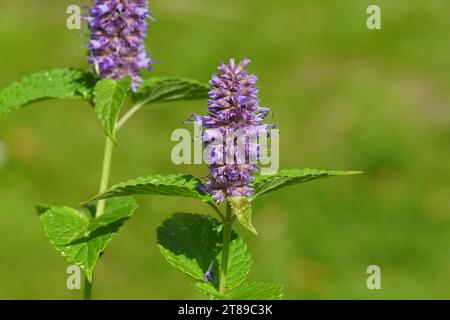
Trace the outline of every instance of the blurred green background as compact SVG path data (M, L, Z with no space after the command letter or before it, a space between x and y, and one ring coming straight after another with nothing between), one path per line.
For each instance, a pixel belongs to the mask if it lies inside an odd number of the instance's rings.
M324 180L289 188L260 198L255 204L254 224L261 234L257 237L240 228L255 259L250 279L284 283L286 299L367 298L371 299L450 298L450 52L449 29L450 2L443 0L373 0L276 0L153 0L150 5L157 22L152 24L147 44L153 58L159 61L151 75L182 76L207 81L221 59L252 57L251 71L259 75L262 105L273 108L275 122L281 130L281 168L306 167L365 171L364 175ZM98 190L104 141L104 136L93 111L87 103L54 101L38 103L0 118L0 299L80 298L82 291L70 291L65 288L67 262L47 242L34 210L34 204L74 205L93 196ZM173 213L183 211L210 213L209 207L188 199L141 196L139 211L115 237L97 267L94 299L157 299L204 298L189 286L189 279L169 266L155 246L155 228ZM0 0L0 88L33 72L58 67L87 67L82 33L65 29L68 4L88 5L91 1L69 0ZM176 166L171 163L171 132L193 112L205 113L205 101L153 105L131 120L120 134L113 160L112 183L144 174L187 172L200 176L208 174L205 166ZM382 31L371 31L366 28L366 7L376 3L382 7ZM380 265L382 274L382 290L368 290L366 269L370 264Z

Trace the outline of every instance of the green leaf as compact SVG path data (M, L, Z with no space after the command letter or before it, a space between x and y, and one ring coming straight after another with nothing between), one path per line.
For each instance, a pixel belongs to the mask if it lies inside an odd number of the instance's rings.
M204 282L197 282L192 284L193 287L200 292L217 300L225 300L226 296L220 294L218 291L212 284Z
M230 198L230 204L233 212L236 216L241 224L256 235L257 235L257 231L252 224L251 218L252 214L252 206L249 198L244 196L239 196L241 197L236 197Z
M162 78L155 77L144 80L137 92L132 94L132 99L134 103L143 105L151 103L172 101L179 100L185 100L204 99L208 98L209 86L198 82L194 80L183 79L179 78Z
M227 294L227 298L231 300L278 300L282 299L283 293L283 288L281 284L270 283L256 282L251 282L249 283L245 283L241 286Z
M200 180L190 175L178 174L165 176L161 175L153 175L140 177L123 182L115 185L103 193L93 198L93 200L98 200L129 195L145 194L156 195L169 195L186 197L198 199L207 202L211 200L210 196L201 191L201 184Z
M78 265L83 271L88 280L91 282L94 268L97 261L100 255L105 249L108 243L127 219L129 219L137 207L135 200L130 198L107 200L104 214L98 218L94 218L92 213L95 208L83 208L79 210L67 207L51 207L43 214L41 205L38 210L40 221L47 237L54 246L66 259L70 263Z
M218 277L220 268L222 249L222 240L223 238L219 222L208 216L196 214L181 213L177 213L168 219L158 228L157 235L158 246L162 254L171 265L196 280L204 283L204 275L210 266L214 276ZM243 240L233 233L229 253L229 260L227 282L227 288L231 289L237 286L243 282L250 271L252 262L251 257ZM217 281L209 284L217 288ZM205 287L201 286L205 291Z
M342 176L360 174L360 171L333 171L327 170L305 169L284 169L273 175L260 175L256 177L252 185L255 190L253 195L253 199L260 195L288 186L305 182L317 179L326 178L336 176Z
M238 286L244 282L250 272L252 264L252 260L251 256L243 239L239 237L237 237L231 241L229 250L229 254L226 285L227 289L232 289ZM219 271L221 266L222 251L218 254L217 260L219 263Z
M159 249L168 262L174 267L196 280L202 281L205 273L213 262L213 271L217 269L217 256L220 250L220 244L222 239L221 235L217 230L219 223L214 219L208 216L195 214L181 213L175 213L172 217L164 221L157 231L157 241Z
M104 78L97 82L94 91L94 98L95 110L106 134L110 137L112 141L115 141L115 130L116 124L120 110L124 103L127 94L130 89L131 83L131 79L128 77L121 80L115 80L108 78Z
M12 83L12 84L0 91L0 115L5 114L16 109L23 107L33 102L40 101L46 99L83 99L91 101L92 97L92 92L95 85L96 79L93 73L85 71L72 69L53 69L53 70L36 73L26 77L17 82Z

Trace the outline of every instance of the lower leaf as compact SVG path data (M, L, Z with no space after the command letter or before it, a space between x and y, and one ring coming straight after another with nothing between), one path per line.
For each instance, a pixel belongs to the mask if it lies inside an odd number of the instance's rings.
M138 206L132 197L109 200L106 203L105 212L100 218L94 218L93 213L95 208L90 208L84 207L78 210L67 207L49 207L39 206L38 211L41 224L48 239L53 245L66 259L70 263L78 265L82 270L89 282L91 282L95 265L100 255L105 249L108 243L127 219L129 219Z
M219 222L209 216L196 214L182 213L175 213L172 217L168 219L158 228L157 235L158 246L162 254L171 265L194 279L214 288L218 286L218 279L221 261L222 241L223 238ZM231 289L237 286L243 282L250 271L252 262L251 257L243 240L233 233L229 253L229 259L227 283L227 288ZM212 277L204 277L207 272ZM201 287L204 289L209 287Z
M219 300L224 300L227 298L224 296L222 296L214 286L208 283L204 282L197 282L191 285L200 292L214 299Z

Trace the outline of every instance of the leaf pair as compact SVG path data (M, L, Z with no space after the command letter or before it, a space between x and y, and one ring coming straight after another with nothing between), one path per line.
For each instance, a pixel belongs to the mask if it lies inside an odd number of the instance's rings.
M36 73L23 78L0 91L0 116L35 102L48 99L56 99L85 100L95 105L95 110L106 134L114 141L116 122L127 95L130 94L134 104L142 106L151 103L180 100L207 99L209 89L208 85L192 80L177 78L154 77L144 80L137 92L130 92L131 79L127 78L116 80L105 78L99 80L92 72L74 69L54 69L47 71Z
M91 200L98 200L129 195L143 194L180 196L194 198L204 201L209 201L212 199L210 195L205 193L204 188L200 180L191 175L180 174L165 175L153 175L143 176L116 184L104 192L96 196ZM269 175L260 175L256 176L253 184L255 191L252 200L261 195L285 187L318 179L336 176L354 175L362 172L354 171L338 171L307 169L285 169L275 174Z
M69 263L78 265L91 283L92 277L96 262L112 237L119 229L132 215L138 206L133 197L125 197L120 199L112 199L107 201L104 214L98 218L94 218L95 212L95 207L91 206L86 206L79 209L75 209L67 207L54 207L40 206L37 208L42 226L47 237L50 242L66 259Z
M229 262L227 274L227 292L224 294L218 293L218 280L205 282L204 276L207 271L211 270L213 275L218 276L221 268L222 254L222 232L218 221L208 216L196 214L176 213L158 228L157 237L158 246L162 254L171 265L192 278L196 282L192 285L201 292L217 299L243 299L247 300L262 299L282 299L282 285L256 282L244 283L250 271L252 263L251 256L243 240L233 233L229 251Z
M198 199L207 202L213 202L212 197L204 191L205 189L199 180L190 175L179 174L166 176L158 175L140 177L123 182L113 186L108 190L92 199L93 200L98 200L127 195L145 194L158 195L167 195L180 196ZM251 199L241 197L230 199L233 212L244 227L256 234L256 231L251 222L252 212L252 208L251 201L264 194L289 186L314 180L336 176L354 175L361 172L355 171L341 171L306 169L284 169L275 174L269 175L257 175L253 183L254 194Z

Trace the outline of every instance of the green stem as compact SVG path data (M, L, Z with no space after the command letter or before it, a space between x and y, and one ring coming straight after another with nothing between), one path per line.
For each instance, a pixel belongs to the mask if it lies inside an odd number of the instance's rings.
M128 111L128 112L124 114L122 118L117 122L115 130L116 130L116 132L131 118L134 114L142 108L145 103L139 103L135 105Z
M114 145L113 141L108 137L106 137L103 165L100 185L99 194L107 190L109 184L109 180L111 165L112 156ZM116 123L115 132L117 132L144 104L137 104L132 108ZM93 282L89 282L87 278L85 278L84 285L84 300L91 300L92 294L92 290ZM105 205L105 200L100 200L97 204L96 210L95 217L100 217L104 213Z
M228 265L229 251L229 247L231 238L232 224L233 223L230 204L227 202L226 216L223 223L223 244L222 257L220 274L219 285L219 293L223 295L226 291L226 281Z
M109 182L109 178L111 166L111 162L113 149L114 145L113 141L108 137L106 137L103 165L100 187L99 194L107 190ZM143 103L134 105L116 124L115 127L115 132L118 132L121 127L138 111L141 109L144 104ZM99 200L98 203L95 216L97 217L101 216L104 212L105 204L105 200Z
M103 166L101 180L99 193L106 191L108 187L109 179L111 164L112 154L114 145L110 138L108 136L106 139L104 155ZM96 212L95 216L97 217L101 216L104 212L105 204L105 200L100 200L97 205Z
M104 157L102 171L99 194L107 190L109 182L109 177L110 173L112 156L113 150L114 145L111 139L107 136L105 144ZM87 278L85 278L84 285L84 300L91 300L92 295L92 291L93 281L89 282ZM97 204L96 210L95 217L100 217L104 213L105 205L105 200L100 200Z
M92 294L92 285L85 276L84 283L84 295L83 299L86 300L91 300Z

